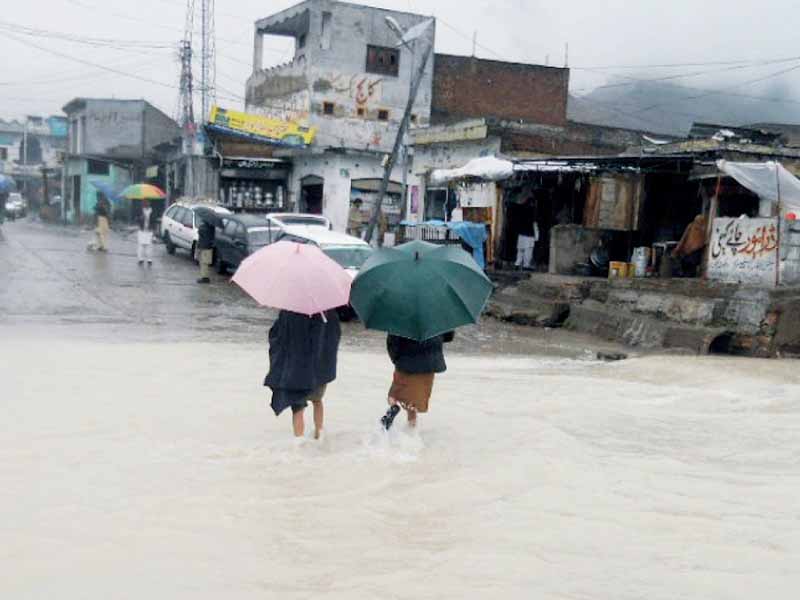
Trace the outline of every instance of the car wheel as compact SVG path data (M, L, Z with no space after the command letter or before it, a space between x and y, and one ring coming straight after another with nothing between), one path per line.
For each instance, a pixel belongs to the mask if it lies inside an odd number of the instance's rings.
M166 232L163 239L165 244L167 253L170 255L174 255L176 250L176 246L172 242L169 232Z

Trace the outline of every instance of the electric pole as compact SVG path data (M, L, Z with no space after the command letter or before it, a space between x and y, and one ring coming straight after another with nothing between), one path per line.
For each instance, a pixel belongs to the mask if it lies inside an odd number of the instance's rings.
M201 0L201 33L202 37L201 60L201 107L201 122L205 123L209 116L211 105L214 101L216 84L215 35L214 0Z
M386 159L384 173L376 203L374 212L371 218L364 238L366 242L370 243L382 209L382 205L388 189L388 183L406 134L420 85L424 77L428 61L433 49L433 43L425 41L426 47L418 70L414 73L408 100L406 107L395 141L391 154ZM403 202L408 201L404 197Z

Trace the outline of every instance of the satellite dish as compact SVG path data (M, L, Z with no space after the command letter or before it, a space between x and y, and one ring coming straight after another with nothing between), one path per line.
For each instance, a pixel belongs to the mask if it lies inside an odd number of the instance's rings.
M402 39L405 33L399 24L396 19L390 16L386 16L385 20L390 29L396 34L398 38Z

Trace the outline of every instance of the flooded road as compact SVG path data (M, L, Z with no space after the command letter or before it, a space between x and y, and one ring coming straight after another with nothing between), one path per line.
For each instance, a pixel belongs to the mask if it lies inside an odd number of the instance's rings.
M134 285L130 297L117 295L122 283L145 276L113 254L107 276L88 263L96 258L71 251L81 240L19 228L7 233L0 254L17 262L6 274L0 295L12 309L0 322L0 383L5 426L0 429L1 597L19 599L46 598L366 598L720 599L795 598L800 579L800 374L796 362L652 356L608 365L589 360L604 345L558 332L531 332L488 322L465 331L448 355L449 371L437 379L430 411L416 433L400 427L388 436L377 429L392 371L379 336L348 327L338 381L329 388L326 440L294 445L288 417L274 419L261 381L266 370L266 312L256 311L223 281L204 289L189 284L194 273L183 257L163 257L152 273L160 281L146 294ZM66 256L63 279L31 253L24 269L26 247L53 265L59 252Z

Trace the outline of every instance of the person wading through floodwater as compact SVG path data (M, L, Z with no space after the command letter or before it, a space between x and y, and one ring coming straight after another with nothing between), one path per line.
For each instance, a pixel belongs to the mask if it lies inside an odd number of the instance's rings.
M454 333L450 332L421 342L392 335L387 336L387 349L391 360L395 367L392 384L388 396L389 409L381 421L384 428L389 431L401 408L406 410L409 427L416 427L418 414L428 412L435 375L445 372L447 368L444 357L443 346L454 339Z
M272 390L271 406L277 417L288 408L292 408L294 436L302 439L305 432L304 414L309 402L313 404L314 422L314 439L322 439L324 423L324 413L323 400L327 385L336 380L338 351L341 334L340 322L336 310L330 310L321 315L309 316L283 310L269 332L270 370L263 383Z

